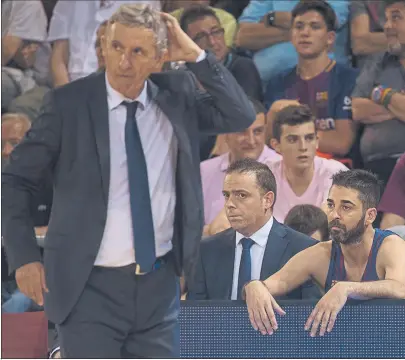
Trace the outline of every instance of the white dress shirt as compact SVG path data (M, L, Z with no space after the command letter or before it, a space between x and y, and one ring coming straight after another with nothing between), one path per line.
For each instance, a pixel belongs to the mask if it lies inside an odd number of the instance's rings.
M152 207L152 211L155 234L156 257L162 256L172 249L172 242L174 218L174 212L176 200L175 183L175 173L178 147L171 123L155 102L148 97L147 82L137 100L139 103L136 114L136 119L145 156L148 172L148 180ZM130 204L125 137L126 107L120 103L126 100L131 102L111 87L106 76L109 116L110 153L110 181L106 224L99 252L94 265L112 267L124 266L135 262L135 255L134 242Z
M251 236L249 238L255 242L250 249L251 255L251 279L254 280L260 279L260 275L261 271L264 254L266 248L268 237L273 225L273 217L271 217L267 223L261 228ZM232 291L231 296L231 300L237 300L238 281L240 264L242 252L242 248L241 239L246 237L236 231L236 244L234 265L233 280Z
M59 0L55 6L50 24L48 42L65 39L69 40L69 58L68 71L70 80L72 81L90 74L98 69L98 63L95 48L95 43L97 35L97 30L101 23L109 19L113 14L122 4L131 3L148 4L156 10L160 10L160 2L153 0L107 0L102 8L100 0Z

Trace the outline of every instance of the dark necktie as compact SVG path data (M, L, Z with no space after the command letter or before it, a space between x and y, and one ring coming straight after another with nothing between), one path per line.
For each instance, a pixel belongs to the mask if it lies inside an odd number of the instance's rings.
M242 299L242 289L245 284L251 280L251 254L250 250L255 241L249 238L244 238L240 241L242 245L242 252L239 270L237 298L238 300Z
M150 196L146 161L136 121L135 115L138 103L136 102L125 102L121 103L127 107L127 115L125 127L125 141L127 158L128 176L130 202L134 239L135 259L138 266L137 271L142 273L151 271L156 259L154 230Z

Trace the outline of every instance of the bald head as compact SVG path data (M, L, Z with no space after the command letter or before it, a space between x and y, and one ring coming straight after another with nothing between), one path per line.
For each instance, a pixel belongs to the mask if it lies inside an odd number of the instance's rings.
M7 160L15 146L20 143L23 138L25 134L31 127L31 123L29 119L26 115L22 114L13 114L9 113L2 116L1 121L1 131L2 153L2 159Z

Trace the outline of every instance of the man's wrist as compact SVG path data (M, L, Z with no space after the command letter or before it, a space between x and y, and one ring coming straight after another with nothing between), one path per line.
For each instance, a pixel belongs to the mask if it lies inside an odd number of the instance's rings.
M250 284L254 282L258 282L262 283L262 284L268 291L268 288L264 281L257 279L253 280L252 280L246 283L242 288L242 299L245 300L246 300L246 287Z
M205 50L199 48L194 51L194 55L192 56L193 60L191 62L197 63L203 61L206 57L207 56Z

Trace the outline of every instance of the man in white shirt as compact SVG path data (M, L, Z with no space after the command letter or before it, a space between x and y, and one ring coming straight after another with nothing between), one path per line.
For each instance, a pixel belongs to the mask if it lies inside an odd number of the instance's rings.
M60 86L77 79L81 78L90 74L98 69L98 64L96 52L94 46L97 36L97 31L100 25L105 21L123 4L129 3L149 5L156 10L160 10L160 1L150 0L79 0L75 1L69 0L59 0L55 6L50 24L48 40L52 45L51 69L55 86Z
M226 215L232 228L202 240L199 259L194 283L187 295L187 299L194 300L234 300L241 299L241 290L246 283L255 279L263 279L277 272L289 259L302 250L316 244L314 240L279 223L273 216L273 207L277 194L277 186L274 176L267 166L255 160L246 158L234 162L228 167L223 185ZM319 296L318 290L312 283L308 283L286 295L287 299L315 298Z

